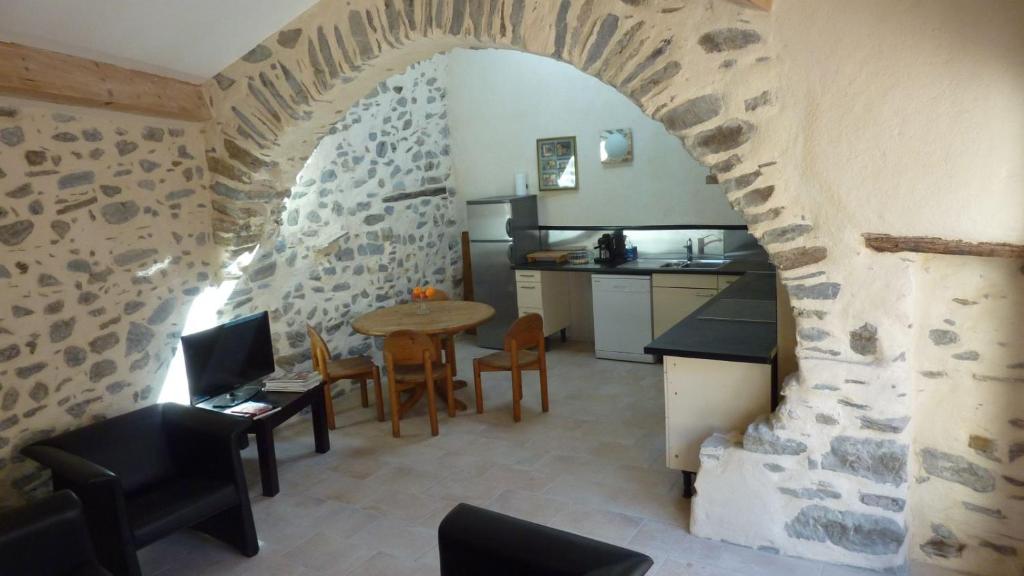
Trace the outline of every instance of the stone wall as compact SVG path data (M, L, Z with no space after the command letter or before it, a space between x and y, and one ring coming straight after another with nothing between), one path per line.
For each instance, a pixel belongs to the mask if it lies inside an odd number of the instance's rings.
M921 327L916 336L917 363L914 375L914 404L913 469L909 508L916 537L910 555L924 560L981 573L1019 575L1024 567L1024 504L1024 360L1024 326L1021 321L1024 304L1024 270L1019 263L1005 260L930 256L917 258L915 281L921 290L931 295L930 305L918 307Z
M455 294L461 284L461 210L457 210L452 183L446 98L447 56L438 55L386 80L350 108L328 131L297 177L282 213L282 225L262 243L220 315L225 318L263 310L270 310L278 365L289 368L310 359L306 323L317 326L336 355L356 355L370 352L373 339L351 331L351 321L362 313L408 300L411 287L430 284ZM228 210L216 197L213 202L215 210Z
M210 210L202 133L198 126L120 115L11 101L0 102L0 335L0 500L19 497L43 482L40 470L17 455L23 444L155 401L189 302L207 284L219 258L210 239Z

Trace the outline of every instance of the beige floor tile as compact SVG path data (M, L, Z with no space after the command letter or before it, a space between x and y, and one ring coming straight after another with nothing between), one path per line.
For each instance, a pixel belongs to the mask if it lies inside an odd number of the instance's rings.
M375 551L358 542L326 532L318 532L282 555L285 560L311 570L327 574L342 574L369 558Z
M489 509L526 520L543 524L549 524L562 512L568 509L570 502L549 496L515 490L505 490L484 506Z
M384 517L371 524L347 541L365 551L376 552L384 552L406 560L414 560L436 544L436 532L422 528L388 517Z
M373 555L346 572L346 576L410 576L416 572L413 563L384 552L378 552Z
M570 505L567 509L558 515L551 521L550 526L625 547L643 523L644 519L604 509L574 505Z

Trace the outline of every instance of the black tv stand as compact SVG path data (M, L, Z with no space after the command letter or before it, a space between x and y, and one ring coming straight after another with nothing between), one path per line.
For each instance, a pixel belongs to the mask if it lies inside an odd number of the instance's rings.
M220 409L233 407L249 400L262 391L262 386L259 384L250 384L241 386L226 393L210 398L200 403L200 406Z

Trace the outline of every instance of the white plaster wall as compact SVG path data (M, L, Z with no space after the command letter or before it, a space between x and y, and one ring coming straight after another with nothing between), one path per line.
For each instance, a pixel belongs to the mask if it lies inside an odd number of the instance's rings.
M539 193L540 223L546 225L742 224L742 218L729 206L719 186L704 183L708 172L689 155L678 140L621 93L570 65L552 59L509 50L454 50L450 53L449 76L450 119L455 175L461 200L513 193L514 172L527 172L531 194L538 192L536 139L569 135L577 137L580 190ZM633 129L634 160L631 164L604 166L599 161L600 131L615 128Z
M839 1L791 0L778 3L771 15L774 36L779 40L781 75L787 90L781 108L797 145L787 160L803 163L793 184L819 200L810 205L816 225L829 227L830 234L861 244L854 231L931 235L969 240L1020 242L1024 237L1024 140L1024 3L1017 0Z

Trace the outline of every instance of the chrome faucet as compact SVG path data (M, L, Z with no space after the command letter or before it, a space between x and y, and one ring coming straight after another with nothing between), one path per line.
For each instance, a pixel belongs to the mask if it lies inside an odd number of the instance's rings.
M720 236L716 238L717 234L708 234L698 238L698 255L705 255L705 251L706 247L712 244L717 243L722 243L723 241ZM713 238L712 240L706 241L707 238Z
M686 253L686 258L687 262L692 262L693 256L693 243L692 238L686 240L687 241L685 245Z

